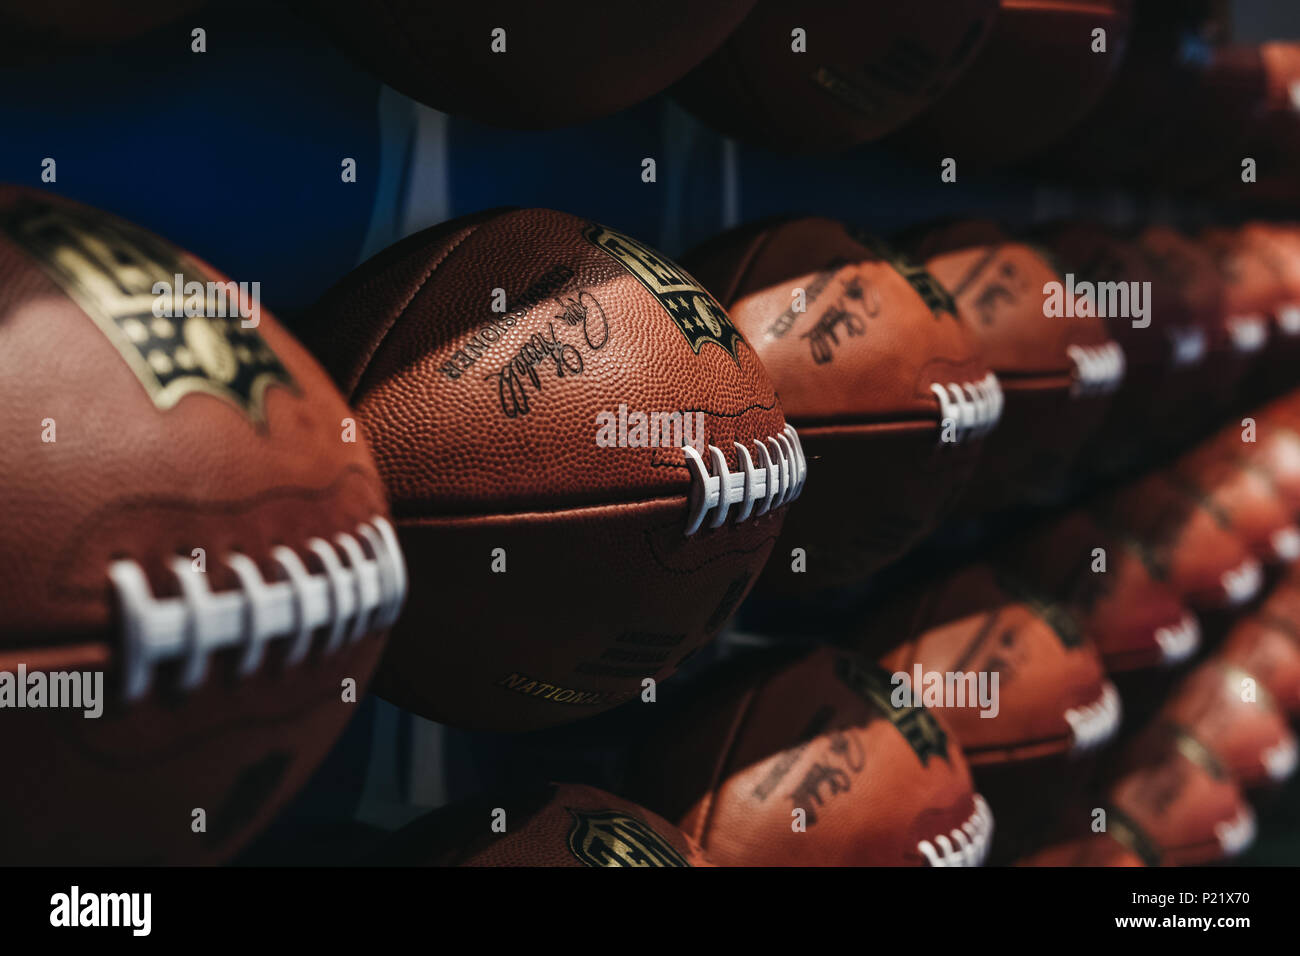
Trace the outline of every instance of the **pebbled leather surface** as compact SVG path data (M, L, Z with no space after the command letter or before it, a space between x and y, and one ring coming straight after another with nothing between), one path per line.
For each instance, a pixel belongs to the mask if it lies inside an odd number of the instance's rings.
M981 442L968 437L962 443L940 443L940 405L930 386L981 382L989 372L976 339L929 276L917 267L908 279L876 242L831 219L813 217L765 221L730 231L686 255L684 264L722 302L775 381L788 420L798 429L806 455L817 463L816 492L794 509L762 585L780 591L814 591L862 579L915 544L947 514L974 467ZM791 573L788 555L795 546L807 551L807 572ZM804 311L794 309L796 290L803 290Z
M592 224L549 210L494 210L414 235L355 270L322 299L307 335L356 408L390 493L414 584L376 687L392 700L433 719L481 729L524 729L561 723L599 712L640 693L643 677L665 678L718 631L752 585L780 530L786 507L684 535L691 479L681 447L600 447L596 416L620 411L701 413L705 441L723 451L732 470L740 465L734 445L780 436L785 422L774 388L752 350L711 316L718 335L694 347L660 300L617 259L583 235ZM674 307L697 296L684 284L667 294ZM505 289L507 314L490 311L495 288ZM495 548L505 549L506 573L491 571ZM675 268L661 258L648 266L664 277Z
M731 669L696 694L651 733L634 763L632 793L680 825L718 865L796 866L821 865L924 865L916 844L961 827L975 811L972 781L958 745L941 720L922 708L896 708L887 700L890 687L885 677L883 699L867 698L840 675L872 667L864 659L825 647L797 659ZM791 831L795 807L807 811L807 832Z
M493 124L521 128L546 128L580 123L623 109L660 92L711 53L744 18L755 0L720 0L704 5L685 0L658 0L651 4L594 4L564 0L543 5L523 0L498 0L490 4L431 4L422 0L376 0L361 8L341 0L294 0L292 6L305 18L323 26L343 51L396 89L439 110ZM505 52L494 52L494 30L505 29Z
M1038 592L1059 600L1078 621L1083 634L1095 644L1108 672L1155 666L1164 655L1155 637L1161 629L1178 627L1194 616L1166 582L1155 579L1142 559L1139 549L1121 536L1100 526L1085 509L1077 509L1039 524L1012 539L997 555L997 560ZM1094 548L1105 550L1105 571L1094 571Z
M914 0L905 4L865 4L823 0L801 3L796 10L780 0L762 0L720 48L673 89L676 96L693 112L727 135L786 152L838 150L882 136L906 122L960 76L987 35L997 10L997 0ZM792 52L792 29L806 30L807 52Z
M215 659L207 682L193 694L179 693L172 673L161 673L152 697L129 707L119 701L121 624L106 574L110 561L124 557L140 563L157 595L177 594L178 585L164 561L205 548L211 589L223 590L237 583L222 559L236 549L257 561L267 580L278 578L268 552L281 543L306 556L309 539L354 532L359 522L387 513L383 489L365 444L340 441L347 407L319 365L264 311L260 338L293 378L293 388L273 383L265 392L265 423L259 424L233 402L207 392L189 391L168 409L158 406L108 337L7 229L0 227L0 440L7 452L0 460L0 668L104 669L109 709L99 721L57 710L0 710L4 760L27 768L0 799L0 858L8 862L194 862L228 858L304 782L352 713L340 699L340 681L347 675L364 687L383 644L375 635L338 654L286 668L276 645L253 678L237 679L230 654ZM99 215L48 194L0 186L0 223L9 223L23 203L44 203L82 215ZM209 810L208 837L191 834L188 817L194 806ZM188 259L186 276L221 277L198 260ZM135 263L118 260L113 267L127 289ZM57 441L42 442L45 419L55 420Z
M661 817L626 800L582 784L544 784L505 793L479 796L435 811L396 832L367 863L385 866L561 867L602 866L712 866L692 839ZM493 830L495 811L504 811L505 833Z
M856 647L888 647L879 659L886 670L911 672L917 663L926 672L998 673L999 677L999 711L995 717L981 717L978 706L936 708L957 737L972 767L1028 760L1070 752L1075 737L1065 715L1068 709L1094 704L1103 694L1105 675L1099 654L1062 608L1041 604L1058 622L1059 630L1030 604L1012 597L1001 574L990 564L976 564L902 595L870 615L855 639Z
M952 223L930 230L907 247L953 296L959 311L982 344L986 361L999 377L1007 400L1001 422L987 440L962 508L979 511L1046 501L1056 495L1085 441L1101 423L1111 397L1103 394L1071 395L1073 364L1068 352L1070 345L1100 346L1113 341L1108 327L1097 317L1045 317L1043 285L1064 279L1039 248L1013 240L996 224L979 220Z
M1112 81L1125 54L1133 0L1001 0L989 38L957 82L931 107L905 127L898 138L910 150L930 157L957 156L960 164L1002 165L1025 160L1066 138L1074 126L1090 110ZM1093 51L1093 30L1106 30L1106 54Z

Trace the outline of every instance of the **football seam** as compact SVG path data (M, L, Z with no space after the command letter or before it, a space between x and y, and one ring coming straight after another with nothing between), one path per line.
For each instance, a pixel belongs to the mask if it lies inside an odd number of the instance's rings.
M727 738L712 771L705 798L705 804L694 837L704 850L708 853L708 841L718 800L718 790L727 775L726 770L729 766L736 743L754 711L754 704L760 692L768 685L769 679L765 675L761 680L746 688L744 698L734 718Z
M393 315L380 336L376 338L364 362L360 365L355 385L347 396L350 405L355 405L359 396L366 391L368 378L374 373L375 362L390 340L392 333L406 318L413 302L428 285L438 270L444 267L452 256L484 226L510 213L505 209L500 215L471 224L460 238L442 250L436 261L429 264L425 273L416 287Z
M78 561L77 554L88 535L106 516L149 507L175 507L206 514L239 514L273 500L286 497L308 502L322 502L336 495L350 476L357 475L367 479L368 485L375 476L363 464L354 463L346 466L334 481L315 490L286 484L267 488L250 497L213 502L193 497L170 497L162 495L130 496L119 498L102 505L80 522L69 537L70 542L53 562L50 596L86 599L100 596L100 589L65 586L56 583L71 578L70 568ZM131 557L133 552L119 550L112 553L115 558ZM379 502L385 498L380 489Z

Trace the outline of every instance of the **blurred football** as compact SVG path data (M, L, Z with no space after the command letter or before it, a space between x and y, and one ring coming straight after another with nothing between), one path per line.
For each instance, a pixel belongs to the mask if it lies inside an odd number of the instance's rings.
M743 19L755 0L720 0L702 5L686 0L658 0L650 4L594 4L564 0L542 4L521 0L498 0L489 4L386 3L365 10L343 0L293 0L292 5L302 17L323 27L342 51L395 89L439 110L499 126L533 129L563 126L595 119L633 105L663 90L711 53Z
M1300 229L1292 225L1253 222L1241 227L1239 235L1275 272L1280 282L1279 294L1273 305L1268 347L1263 357L1260 385L1265 392L1274 393L1294 388L1297 383L1296 365L1300 362ZM1300 127L1300 114L1295 121Z
M1161 709L1158 720L1194 738L1208 748L1224 768L1247 790L1278 784L1291 776L1297 767L1297 741L1267 689L1256 676L1218 659L1211 659L1200 666L1183 680Z
M1147 562L1159 579L1167 582L1194 610L1214 610L1236 607L1255 597L1263 583L1262 565L1238 534L1228 525L1226 519L1164 472L1155 472L1093 501L1090 508L1102 526L1131 539L1145 550Z
M676 86L673 93L688 109L728 136L787 152L839 150L886 135L928 105L963 71L985 38L997 12L998 0L912 0L908 3L846 3L841 0L811 0L793 6L780 0L759 0L750 14L714 54Z
M1236 534L1255 557L1268 564L1288 564L1300 558L1300 528L1296 524L1294 510L1281 495L1267 473L1226 452L1222 441L1210 441L1194 448L1172 463L1166 473L1170 479L1202 502L1222 524Z
M1195 366L1194 374L1182 376L1165 390L1166 401L1157 418L1164 424L1163 434L1154 431L1151 438L1165 447L1177 446L1197 434L1208 424L1221 422L1224 411L1238 399L1240 382L1256 352L1251 349L1251 333L1259 328L1249 320L1242 321L1242 343L1233 341L1226 305L1226 291L1218 260L1210 249L1167 224L1155 223L1140 229L1136 239L1150 266L1176 295L1191 322L1200 328L1200 335L1189 334L1182 344L1187 362Z
M1243 368L1238 377L1244 390L1249 391L1262 381L1256 374L1266 366L1269 353L1273 347L1272 337L1276 327L1274 316L1287 297L1287 291L1280 272L1266 250L1239 230L1219 227L1202 230L1196 238L1211 252L1223 283L1224 294L1222 319L1235 362Z
M1151 851L1153 863L1172 866L1193 866L1216 862L1239 854L1253 842L1256 832L1255 814L1238 785L1210 751L1192 737L1169 729L1147 738L1125 758L1127 767L1108 788L1106 803L1108 831L1135 833Z
M394 833L367 863L386 866L556 867L711 867L694 841L661 817L632 803L587 785L547 784L498 795L476 797L435 811Z
M1116 822L1110 830L1064 841L1042 849L1019 861L1016 865L1034 867L1141 867L1154 864L1157 860L1153 853L1150 861L1144 858L1136 847L1144 846L1133 838L1133 832Z
M1087 778L1092 754L1112 737L1120 723L1120 702L1095 647L1087 641L1069 609L1056 605L1002 568L978 563L904 592L868 612L855 637L855 647L885 651L879 660L885 669L906 678L907 685L950 726L972 768L976 783L1000 824L991 858L1000 863L1014 860L1039 839L1055 805Z
M1169 277L1149 260L1136 235L1113 230L1093 221L1071 221L1042 228L1036 235L1052 254L1064 274L1073 278L1079 288L1086 289L1095 311L1106 310L1106 326L1125 353L1125 373L1098 428L1087 439L1078 458L1078 467L1105 476L1114 476L1141 465L1160 447L1151 440L1177 428L1188 412L1183 398L1203 388L1199 380L1205 356L1205 324Z
M811 591L861 579L919 542L948 512L972 471L984 436L996 425L1002 405L999 384L981 356L980 345L943 290L924 269L901 258L874 239L827 218L778 219L731 231L687 255L683 262L724 307L765 365L780 395L787 420L797 428L806 457L816 462L816 491L792 511L764 577L764 588ZM795 548L804 549L806 562L790 560Z
M1256 612L1236 623L1216 652L1216 657L1227 666L1233 666L1255 677L1277 704L1278 708L1293 719L1300 716L1300 589L1284 586L1276 589Z
M961 318L975 332L984 349L984 359L997 376L1006 399L1000 423L986 441L963 507L976 511L1051 501L1058 495L1083 443L1102 421L1111 395L1124 377L1124 351L1111 336L1106 322L1095 315L1081 315L1053 264L1035 247L1013 240L993 223L972 220L935 228L908 246L953 298Z
M926 709L892 701L891 677L857 656L823 647L797 660L750 662L721 673L652 731L636 760L632 793L679 824L718 865L799 866L844 865L901 866L980 865L988 849L994 825L987 806L974 790L962 752L940 718Z
M1075 619L1034 592L1024 581L990 564L975 564L887 601L884 606L870 611L853 644L864 649L888 647L879 660L888 671L901 673L982 675L999 681L992 714L973 699L931 705L951 727L972 767L1086 752L1106 742L1118 726L1119 701L1095 647L1085 639Z
M1102 527L1087 510L1077 509L1045 521L1017 535L998 551L997 561L1040 594L1048 596L1068 610L1077 621L1084 636L1096 646L1108 673L1157 666L1169 666L1185 660L1200 647L1200 627L1196 616L1159 575L1161 569L1147 565L1145 549L1122 535Z
M1086 0L1064 4L1055 0L1002 0L987 40L960 77L934 104L905 127L896 138L896 143L908 151L940 158L952 155L961 164L990 166L1022 161L1062 139L1104 92L1125 54L1132 0Z
M1239 423L1231 423L1205 440L1197 450L1197 454L1214 455L1235 462L1239 467L1255 472L1266 480L1273 493L1280 497L1289 515L1300 516L1300 432L1300 416L1293 424L1288 424L1288 405L1284 398L1248 412Z

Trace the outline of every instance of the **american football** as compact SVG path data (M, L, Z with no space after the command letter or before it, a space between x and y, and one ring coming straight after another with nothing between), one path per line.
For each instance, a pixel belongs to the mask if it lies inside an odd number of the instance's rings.
M1015 241L992 222L972 221L944 225L915 240L908 248L951 295L963 320L976 332L989 365L999 379L1005 400L1000 423L990 436L968 492L966 508L977 511L1004 508L1014 503L1050 501L1057 495L1085 439L1102 422L1110 397L1125 376L1124 352L1100 318L1079 308L1052 264L1034 247Z
M686 267L718 298L771 374L788 421L797 428L806 457L816 462L820 494L792 512L764 583L779 591L813 591L861 579L913 547L948 515L977 462L983 438L998 425L1002 394L975 335L933 277L880 242L836 221L807 218L777 220L734 230L687 255ZM796 547L807 555L802 565L789 559ZM838 502L863 501L846 512ZM887 509L872 505L884 500L895 503Z
M293 0L291 5L303 18L322 29L347 55L398 90L437 109L498 126L529 129L557 127L593 120L633 105L669 86L719 46L753 6L754 0L719 0L702 7L687 0L660 0L649 6L595 5L567 0L542 6L521 0L455 6L385 2L363 11L339 0ZM590 53L603 48L618 50L618 69L592 67Z
M706 867L711 865L693 840L661 817L629 802L587 785L547 784L528 787L500 794L479 796L440 809L399 830L368 862L382 866L553 867Z
M318 305L310 338L367 431L388 492L413 583L407 609L394 631L376 686L380 694L433 719L478 729L531 729L578 720L639 696L643 680L665 678L718 632L754 583L806 478L806 460L765 369L725 311L682 269L638 241L606 227L548 210L495 210L416 234L371 260L330 290ZM545 607L548 639L535 636L536 614ZM553 600L579 583L585 600Z
M1107 89L1126 52L1132 0L1087 0L1062 4L1054 0L1001 0L989 37L960 78L932 106L914 120L897 136L899 145L932 161L949 156L977 166L1004 165L1030 158L1065 137ZM989 103L999 104L995 111L982 108Z
M997 13L998 0L915 0L907 4L847 4L833 0L811 0L794 8L777 0L758 0L750 14L718 50L674 88L674 94L692 112L734 137L788 152L835 151L883 136L919 112L963 72L987 36Z
M222 274L152 234L102 211L7 185L0 194L0 439L9 451L0 462L0 607L0 692L6 729L0 751L11 765L29 768L0 798L0 861L188 863L227 859L301 787L341 731L370 677L405 594L405 571L380 480L364 440L344 440L350 409L310 354ZM185 313L183 302L233 290L227 319ZM155 283L175 283L180 314L159 308ZM198 832L191 827L196 812L207 820Z
M959 745L939 716L920 706L895 703L890 675L855 655L823 648L793 661L734 669L698 694L657 728L638 753L632 793L674 821L719 865L972 866L982 864L993 834L993 820L984 799L975 791Z
M871 943L938 946L987 936L998 951L1136 927L1201 930L1289 925L1287 870L1300 862L1300 4L1264 0L758 0L528 3L0 0L0 521L0 866L18 866L4 941L21 949L32 926L239 945L273 925L301 946L429 937L436 916L489 942L542 946L571 909L594 946L636 938L629 886L595 877L564 897L536 872L547 867L697 869L636 887L656 936L680 936L683 904L734 899L741 879L779 900L787 873L827 927L861 885L833 868L985 866L987 877L946 888L920 873L873 887ZM1153 867L1201 867L1165 886ZM698 905L687 936L720 922Z

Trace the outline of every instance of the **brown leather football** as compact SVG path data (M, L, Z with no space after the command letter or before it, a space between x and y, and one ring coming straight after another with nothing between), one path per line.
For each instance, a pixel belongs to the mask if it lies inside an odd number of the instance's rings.
M975 331L984 348L984 358L997 376L1006 400L1000 423L986 441L963 507L976 511L1050 501L1057 495L1083 443L1101 423L1111 395L1124 377L1124 353L1100 317L1079 315L1073 297L1062 287L1054 298L1048 294L1049 284L1065 281L1041 249L1013 239L991 221L967 221L936 227L914 241L909 248L954 299L962 319ZM1047 314L1058 306L1064 314Z
M942 157L956 157L960 169L964 163L982 167L1021 162L1064 138L1106 90L1125 54L1132 0L1001 0L989 37L957 81L933 104L899 133L898 145L931 161L935 169ZM1097 50L1094 30L1105 30L1105 50Z
M1099 832L1061 842L1044 848L1017 862L1016 866L1035 867L1141 867L1154 864L1156 859L1146 860L1130 843L1134 843L1127 829L1117 825L1114 831Z
M1175 283L1153 265L1134 235L1114 230L1093 221L1070 221L1043 228L1038 234L1065 274L1073 276L1078 288L1087 290L1096 311L1106 310L1105 325L1124 351L1125 373L1098 428L1086 441L1078 457L1078 467L1113 476L1142 463L1153 451L1152 435L1160 436L1187 414L1184 397L1196 393L1205 356L1205 331ZM1135 291L1140 298L1145 315L1137 315Z
M694 840L661 817L626 800L586 785L546 784L502 794L476 797L435 811L397 831L367 863L388 866L561 867L712 867Z
M1203 442L1204 454L1216 453L1264 477L1274 493L1280 497L1290 516L1300 516L1300 416L1288 422L1287 401L1282 399L1249 411L1237 421L1229 424ZM1247 418L1253 426L1243 425Z
M1300 591L1293 582L1282 582L1256 612L1235 624L1216 653L1220 660L1257 677L1282 710L1292 718L1300 717Z
M1266 472L1252 467L1233 454L1226 453L1223 442L1209 441L1190 450L1172 463L1166 471L1168 477L1200 501L1217 516L1238 536L1256 558L1267 564L1289 564L1300 558L1300 532L1294 511L1280 493Z
M860 3L841 0L813 0L793 5L780 0L761 0L721 47L674 88L674 94L693 112L727 135L785 152L840 150L887 134L929 104L962 72L985 39L998 7L998 0L911 0L907 3Z
M982 357L980 345L933 278L874 239L833 220L812 217L766 221L730 231L684 257L686 266L722 303L772 375L788 421L797 428L807 457L816 462L816 491L793 510L764 577L764 587L779 591L812 591L861 579L913 546L948 513L973 469L983 438L997 423L1001 408L1001 388ZM791 560L796 547L806 552L804 564Z
M985 707L970 698L925 703L950 725L972 767L1088 752L1108 741L1119 725L1119 699L1106 677L1098 651L1088 640L1066 606L1057 605L1005 569L980 562L895 597L869 613L853 643L864 650L887 648L879 662L892 673L920 674L927 683L936 674L944 682L949 674L997 678L996 692L989 683L994 706Z
M1160 169L1157 163L1170 158L1170 143L1188 119L1188 91L1199 87L1211 56L1211 46L1230 33L1231 11L1226 0L1141 0L1133 5L1129 41L1118 72L1099 99L1065 139L1052 149L1040 168L1059 178L1063 170L1074 180L1111 181L1130 179ZM1195 153L1203 154L1218 143L1201 142ZM1053 5L1068 8L1081 6L1072 0Z
M1294 774L1297 764L1297 740L1261 678L1215 656L1184 678L1160 711L1157 720L1187 733L1206 746L1241 786L1249 790L1280 784Z
M404 570L378 474L362 437L351 438L351 413L322 369L248 294L198 260L134 225L52 195L6 186L0 188L0 439L0 608L0 754L13 773L0 798L0 860L11 862L178 863L229 858L305 782L355 709L345 681L366 685L405 589ZM82 707L54 709L56 683L73 673L102 675L101 717L85 719Z
M560 724L600 712L642 694L644 679L663 679L719 631L755 580L804 481L805 464L796 433L786 423L771 380L724 310L681 268L629 236L563 213L531 209L486 211L411 236L359 267L325 295L307 334L364 423L388 490L413 581L411 600L393 635L375 687L383 696L432 719L478 729L517 730Z
M1143 227L1137 235L1138 244L1153 269L1176 294L1194 324L1202 330L1199 338L1188 337L1185 344L1189 361L1201 349L1196 375L1184 376L1165 390L1167 403L1158 418L1164 423L1164 434L1153 433L1152 438L1166 446L1176 446L1198 433L1206 424L1221 422L1224 411L1239 399L1241 380L1255 354L1247 348L1239 348L1232 338L1223 277L1216 258L1208 246L1161 222ZM1242 323L1243 345L1250 344L1252 331L1258 327L1250 320Z
M1145 550L1148 564L1192 609L1208 611L1237 607L1255 597L1263 582L1261 564L1221 511L1213 508L1182 483L1175 482L1167 472L1155 472L1092 501L1090 509L1103 526L1136 542Z
M1300 79L1300 42L1267 42L1258 46L1257 53L1265 80L1262 110L1240 155L1256 160L1256 182L1242 183L1238 175L1217 184L1236 199L1263 203L1293 205L1300 196L1293 172L1300 157L1300 107L1294 92Z
M990 858L999 863L1016 859L1040 839L1054 807L1086 779L1095 752L1111 738L1120 723L1120 701L1115 688L1106 677L1099 654L1067 607L1054 602L1002 568L976 563L903 592L869 612L857 634L857 647L883 654L879 662L894 675L904 675L919 701L943 717L968 759L977 785L1000 824Z
M1253 842L1256 832L1255 814L1238 784L1205 746L1187 734L1168 728L1144 738L1127 752L1116 779L1106 789L1107 829L1119 829L1139 835L1144 845L1153 848L1154 862L1175 867L1209 864L1239 854Z
M624 109L663 90L716 49L752 7L754 0L717 0L703 5L689 0L660 0L647 4L595 4L571 0L556 0L543 4L525 0L454 4L385 0L358 7L343 0L293 0L292 5L303 17L323 27L341 50L394 88L436 109L504 127L538 129L581 123Z
M1075 509L1020 533L997 552L996 560L1040 594L1048 595L1069 609L1084 635L1096 645L1107 672L1171 665L1186 660L1201 645L1199 620L1166 581L1158 579L1159 569L1148 564L1144 548L1114 531L1103 528L1086 509Z
M1240 367L1239 378L1244 389L1253 386L1259 371L1263 369L1274 346L1275 314L1289 296L1282 277L1268 252L1238 229L1217 227L1203 230L1195 238L1211 253L1222 280L1224 292L1222 321L1234 367Z
M975 791L959 747L941 720L926 709L890 699L896 693L889 676L861 657L824 647L795 660L749 662L718 674L653 731L636 758L632 787L634 796L678 823L717 865L874 865L878 866L979 865L988 849L994 825L986 804Z
M1300 360L1300 231L1294 226L1253 221L1240 228L1239 235L1276 273L1281 285L1280 293L1273 305L1268 347L1262 357L1261 388L1272 394L1291 389L1296 385L1296 367ZM1300 139L1300 110L1293 117ZM1297 156L1300 156L1300 142L1297 142Z

